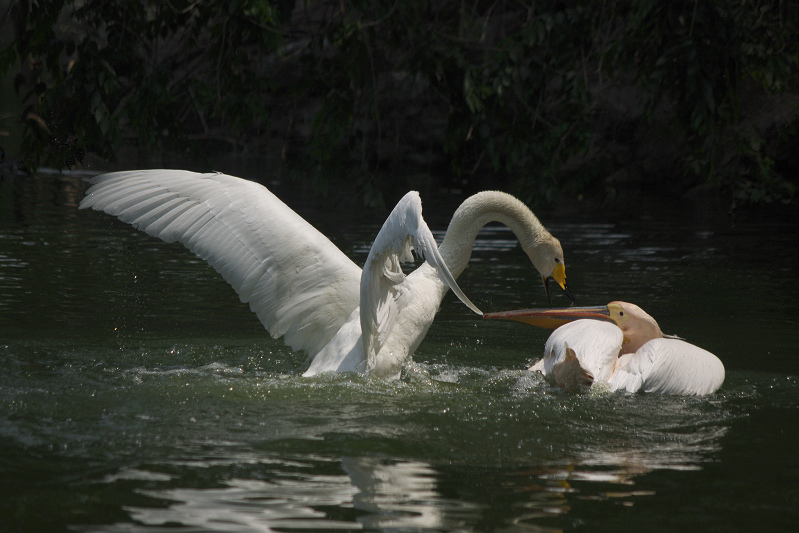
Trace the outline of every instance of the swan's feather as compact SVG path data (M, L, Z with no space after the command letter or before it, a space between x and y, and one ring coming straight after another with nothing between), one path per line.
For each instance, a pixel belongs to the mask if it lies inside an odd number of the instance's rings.
M289 346L313 355L328 343L359 303L360 269L324 236L265 188L257 183L218 173L204 174L175 170L152 170L111 173L95 177L80 206L105 212L167 242L178 241L212 265L248 304L274 338L282 336Z
M361 279L360 308L360 317L363 339L364 353L368 361L375 358L390 336L400 312L400 307L397 302L405 291L409 290L406 278L401 268L401 260L411 259L413 250L435 268L441 280L474 312L482 314L459 288L438 250L435 238L422 217L421 200L417 192L411 191L402 198L389 215L375 239L366 261Z

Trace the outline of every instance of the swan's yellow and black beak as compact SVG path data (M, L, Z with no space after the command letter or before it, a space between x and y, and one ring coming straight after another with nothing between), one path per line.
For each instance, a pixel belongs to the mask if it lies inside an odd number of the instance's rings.
M607 306L591 306L587 307L552 308L534 309L525 309L483 314L483 319L493 319L510 320L548 329L554 329L569 322L581 319L591 319L607 321L615 323Z
M543 282L547 296L549 305L552 306L551 295L549 285L549 280L554 280L560 287L568 298L574 302L574 298L566 283L565 265L562 263L558 263L549 276L543 278Z

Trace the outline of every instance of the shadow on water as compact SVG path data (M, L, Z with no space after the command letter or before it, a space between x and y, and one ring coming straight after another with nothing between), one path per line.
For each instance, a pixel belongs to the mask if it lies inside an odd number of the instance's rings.
M402 379L392 384L350 375L301 378L305 360L271 337L214 271L180 247L161 243L103 215L76 210L84 185L79 177L0 179L0 363L0 523L11 530L131 531L460 530L554 531L559 530L790 530L799 520L799 468L793 447L799 432L796 307L798 252L794 241L796 228L759 223L731 225L691 212L664 212L621 220L609 216L542 219L565 246L570 283L584 305L623 299L641 304L663 327L717 353L727 368L727 379L720 392L702 399L594 392L583 396L568 396L525 370L540 354L547 333L513 323L481 323L450 296ZM494 226L479 235L471 265L459 281L467 294L485 311L541 305L545 299L539 281L508 231ZM300 203L300 213L316 221L356 263L363 263L380 220L330 221L312 205ZM447 221L430 223L440 238ZM769 277L763 278L763 257L768 257Z

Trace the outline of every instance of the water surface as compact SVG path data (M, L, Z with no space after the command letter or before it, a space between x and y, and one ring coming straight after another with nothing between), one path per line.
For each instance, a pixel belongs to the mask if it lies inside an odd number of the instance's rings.
M305 360L265 333L256 318L212 269L178 245L167 245L99 213L76 210L84 185L79 178L41 177L0 180L0 524L2 531L289 531L312 530L473 531L705 531L794 530L799 520L799 383L799 329L797 325L797 225L750 221L733 225L689 205L636 216L540 217L564 245L569 281L581 304L591 305L619 299L636 302L658 319L662 328L716 353L728 369L725 384L716 394L703 398L597 393L570 397L524 369L540 355L547 332L514 323L483 323L449 294L430 332L400 381L388 383L349 374L301 378ZM472 263L458 282L484 312L545 304L540 282L507 229L493 226L479 236ZM299 211L326 232L357 263L362 264L381 221L324 214L300 203ZM445 229L447 213L429 215L434 232Z

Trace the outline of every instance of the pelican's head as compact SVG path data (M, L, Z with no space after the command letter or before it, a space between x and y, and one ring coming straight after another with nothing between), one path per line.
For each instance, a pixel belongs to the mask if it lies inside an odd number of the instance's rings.
M624 339L621 353L634 353L647 342L655 338L662 338L663 335L655 319L636 305L628 302L615 301L608 304L607 308L610 317L622 331Z
M621 329L624 336L623 346L620 355L637 351L643 344L655 338L664 337L656 321L638 306L627 302L615 301L605 306L577 307L546 309L527 309L483 314L484 319L501 319L512 320L549 329L554 329L569 322L582 319L589 319L613 322Z
M551 296L549 288L549 281L554 280L564 292L569 299L573 301L574 297L568 288L566 281L565 265L564 256L560 242L556 238L548 233L542 241L535 242L523 247L534 266L541 276L547 296L549 304L551 305Z

